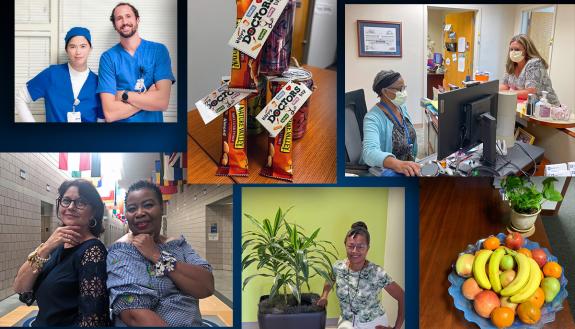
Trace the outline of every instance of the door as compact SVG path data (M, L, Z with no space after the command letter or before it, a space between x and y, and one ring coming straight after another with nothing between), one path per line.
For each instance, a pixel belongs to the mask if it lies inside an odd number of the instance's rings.
M41 201L41 242L45 242L50 237L51 233L50 229L52 220L53 209L53 205L52 204Z
M292 51L291 56L296 58L299 63L303 65L304 61L304 56L308 40L307 39L307 35L308 29L310 0L294 0L296 4L295 17L294 27L293 31L292 40Z
M536 48L539 52L542 58L548 63L550 63L550 49L552 45L553 35L553 29L555 17L554 6L536 9L529 12L529 19L527 27L528 31L527 33L533 42Z
M463 85L462 81L466 80L466 75L473 79L473 63L474 41L475 13L474 11L450 13L445 15L445 24L451 24L450 31L443 31L444 48L444 54L446 72L445 73L445 86L451 84L461 88ZM459 45L460 38L464 38L463 47ZM449 44L455 47L447 49L446 44Z

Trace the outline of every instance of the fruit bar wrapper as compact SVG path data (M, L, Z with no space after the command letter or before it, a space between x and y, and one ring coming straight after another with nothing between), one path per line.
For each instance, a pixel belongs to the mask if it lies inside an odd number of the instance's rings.
M234 48L232 54L231 76L230 89L243 92L257 92L259 70L260 56L254 59ZM237 14L237 22L236 26L238 25L253 1L249 0L236 0Z
M285 126L289 122L290 122L295 113L299 110L311 95L312 91L303 84L291 81L286 84L273 98L257 116L257 120L270 132L270 136L275 137Z
M220 160L220 164L215 175L222 176L248 176L248 161L246 149L246 121L247 101L244 97L240 102L230 109L224 114L223 121L222 148L222 155Z
M267 162L260 172L260 175L268 177L290 181L293 181L292 152L292 122L291 119L276 137L269 137L268 140L269 141Z
M266 75L280 75L288 69L290 61L295 14L295 4L296 0L288 0L288 3L282 12L276 24L264 46L261 54L260 69L260 73Z
M239 23L238 23L235 31L228 43L232 47L255 59L258 55L278 20L279 17L287 4L289 0L257 0L252 2Z
M205 124L207 124L213 120L218 116L224 113L224 112L238 103L249 95L249 93L229 90L227 84L224 84L197 102L195 104Z

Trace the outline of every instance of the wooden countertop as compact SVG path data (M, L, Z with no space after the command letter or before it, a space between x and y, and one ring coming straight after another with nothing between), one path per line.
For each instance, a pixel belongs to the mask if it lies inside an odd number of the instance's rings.
M336 139L337 133L336 120L337 114L336 91L336 72L329 70L312 67L303 66L312 73L314 82L317 88L312 95L310 99L308 123L305 135L300 139L294 140L292 152L293 158L294 183L336 183ZM188 182L192 184L225 183L229 181L215 175L218 162L221 156L221 145L222 117L220 116L207 125L203 122L197 110L188 111ZM222 177L228 178L230 183L237 183L248 184L253 183L262 184L287 183L287 182L258 175L267 157L268 134L264 132L258 135L248 137L248 155L249 177ZM202 154L191 158L193 152Z
M475 243L479 239L505 231L505 224L509 217L510 208L501 201L498 191L491 186L491 178L474 178L458 179L447 177L436 177L432 178L420 178L420 236L419 257L420 271L419 288L420 309L419 328L475 328L475 325L465 320L463 312L455 308L452 297L447 293L450 284L447 278L458 255L469 244ZM544 328L575 328L575 324L566 299L563 305L564 309L556 313L556 320ZM539 216L536 222L536 233L528 239L535 241L552 252L546 232Z

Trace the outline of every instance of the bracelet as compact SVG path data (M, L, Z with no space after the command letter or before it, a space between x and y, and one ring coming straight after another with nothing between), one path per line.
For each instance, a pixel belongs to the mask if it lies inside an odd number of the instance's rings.
M30 264L33 269L33 273L37 273L41 271L45 263L49 260L51 256L49 255L48 254L48 258L43 258L38 255L38 250L42 247L44 243L41 243L33 252L28 255L27 260Z
M155 266L155 276L157 277L161 277L175 270L176 263L177 261L175 257L170 253L165 251L161 251L159 260L155 263L154 268Z

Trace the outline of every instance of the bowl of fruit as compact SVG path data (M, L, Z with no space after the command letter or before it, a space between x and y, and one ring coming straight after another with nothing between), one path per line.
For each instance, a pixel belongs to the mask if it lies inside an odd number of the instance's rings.
M453 298L455 307L463 312L466 320L475 323L481 328L541 328L546 324L555 320L555 313L561 310L563 302L567 296L566 286L567 282L561 266L546 248L540 248L539 243L523 238L518 232L507 235L501 234L482 239L467 247L458 257L448 278L451 284L448 291Z

